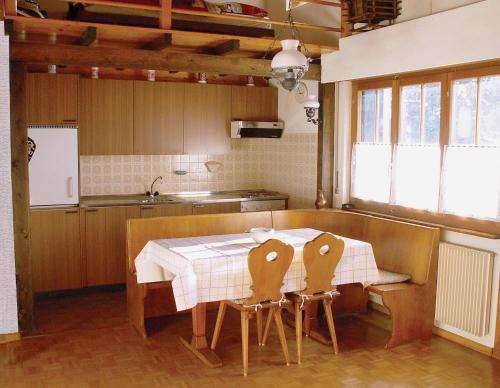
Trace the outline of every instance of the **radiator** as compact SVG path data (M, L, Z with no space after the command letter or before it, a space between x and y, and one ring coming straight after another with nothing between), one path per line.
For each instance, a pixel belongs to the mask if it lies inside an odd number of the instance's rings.
M436 321L441 322L477 336L487 335L489 331L490 321L492 279L494 254L490 252L483 251L447 243L440 243L439 250L436 310Z

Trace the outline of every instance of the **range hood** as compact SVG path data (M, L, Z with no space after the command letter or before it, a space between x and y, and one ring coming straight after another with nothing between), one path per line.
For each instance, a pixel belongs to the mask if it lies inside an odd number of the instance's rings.
M246 121L231 121L231 138L281 138L284 128L284 122L268 122Z

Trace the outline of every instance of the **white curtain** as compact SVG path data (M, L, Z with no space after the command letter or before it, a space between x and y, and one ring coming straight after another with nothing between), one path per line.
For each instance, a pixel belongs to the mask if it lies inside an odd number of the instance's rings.
M440 173L441 168L440 147L437 145L397 145L396 150L394 170L394 203L403 206L418 209L433 211L438 211L439 195Z
M356 143L353 148L352 169L353 178L352 183L352 196L361 199L387 203L389 201L390 193L391 165L391 144Z
M442 188L442 211L463 216L488 219L499 219L500 183L500 147L474 146L447 146L445 149Z

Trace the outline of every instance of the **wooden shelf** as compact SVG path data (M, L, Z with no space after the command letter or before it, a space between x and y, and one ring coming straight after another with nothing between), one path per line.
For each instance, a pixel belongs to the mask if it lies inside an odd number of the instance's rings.
M172 52L190 52L199 53L203 52L208 48L216 47L227 41L234 40L239 40L240 50L230 54L230 56L252 58L262 58L272 43L273 38L262 38L175 30L167 29L104 24L55 19L46 19L30 18L19 16L8 16L4 17L12 23L10 34L12 41L54 44L73 44L84 35L89 27L97 28L97 39L94 46L105 47L134 48L141 48L166 34L170 34L172 38L171 46L165 51ZM322 54L338 50L337 46L331 46L312 44L306 44L312 58L319 58Z

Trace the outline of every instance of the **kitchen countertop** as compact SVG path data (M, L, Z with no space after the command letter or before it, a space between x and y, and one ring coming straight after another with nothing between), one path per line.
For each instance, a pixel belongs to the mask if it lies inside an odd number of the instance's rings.
M208 192L172 193L158 195L153 201L147 195L118 195L96 196L84 196L80 198L80 207L86 207L126 206L139 205L155 205L178 204L201 204L214 203L255 201L270 200L285 200L289 198L287 194L259 189L260 190L240 190L230 191ZM258 196L251 196L250 193L258 193Z

